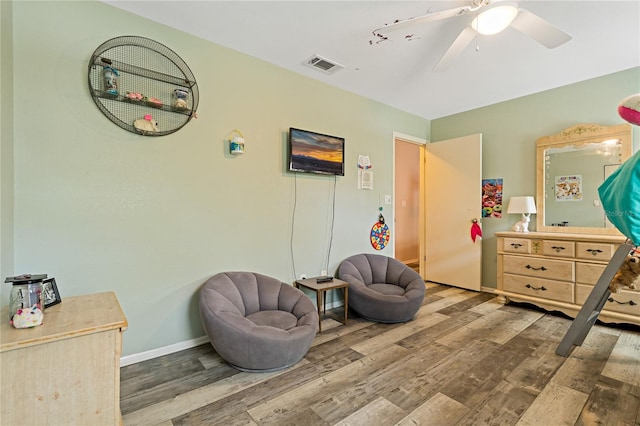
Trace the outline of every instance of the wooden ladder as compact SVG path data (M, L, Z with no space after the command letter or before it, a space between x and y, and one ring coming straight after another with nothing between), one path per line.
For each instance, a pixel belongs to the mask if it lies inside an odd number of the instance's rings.
M556 354L562 356L567 356L572 349L573 345L578 346L582 344L587 335L608 299L611 293L609 289L609 286L613 278L624 262L626 257L634 247L631 243L626 243L619 246L588 297L556 350Z

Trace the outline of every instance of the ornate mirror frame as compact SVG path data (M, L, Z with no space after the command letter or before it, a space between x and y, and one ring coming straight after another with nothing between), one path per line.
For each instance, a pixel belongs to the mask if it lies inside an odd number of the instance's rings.
M538 232L574 233L585 234L622 235L615 227L605 228L603 218L603 227L555 226L545 225L545 204L546 198L555 194L545 194L546 182L545 178L546 164L548 157L547 150L553 148L565 148L572 147L577 150L590 149L587 144L595 144L614 139L619 141L619 163L626 161L632 154L632 140L631 125L625 124L610 126L601 126L594 124L579 124L568 128L555 135L541 137L536 141L537 177L536 197L537 207L536 224Z

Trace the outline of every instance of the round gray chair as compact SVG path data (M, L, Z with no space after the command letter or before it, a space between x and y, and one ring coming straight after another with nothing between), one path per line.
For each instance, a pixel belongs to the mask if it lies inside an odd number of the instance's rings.
M357 254L342 261L338 269L338 275L340 279L349 283L349 307L365 319L385 323L407 322L413 318L422 304L426 290L425 282L418 273L398 260L377 254Z
M305 356L318 330L318 314L315 306L303 292L274 278L252 272L226 272L217 274L204 283L200 292L200 315L207 334L214 348L221 357L237 369L244 371L272 371L286 368L295 364Z

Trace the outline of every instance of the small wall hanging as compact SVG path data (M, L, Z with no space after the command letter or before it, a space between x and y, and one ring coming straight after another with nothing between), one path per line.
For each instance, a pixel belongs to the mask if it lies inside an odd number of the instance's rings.
M370 236L370 240L373 247L377 250L381 250L385 248L389 241L390 237L390 231L388 227L383 216L381 212L378 217L378 222L374 224L371 230ZM378 209L382 212L382 206Z
M196 116L199 99L199 94L195 77L187 65L177 54L167 47L151 39L135 36L122 36L108 40L96 49L90 59L88 69L88 79L90 92L95 103L103 114L114 123L127 131L146 136L161 136L170 134L180 129Z
M229 148L231 154L236 155L243 154L245 150L245 140L244 136L240 130L234 129L227 138L229 142Z
M372 165L368 156L362 155L358 155L358 175L357 179L358 189L369 190L373 190L373 176Z

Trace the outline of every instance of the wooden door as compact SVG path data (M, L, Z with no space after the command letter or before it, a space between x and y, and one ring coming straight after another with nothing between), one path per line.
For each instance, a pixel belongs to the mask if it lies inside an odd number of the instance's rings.
M482 135L479 134L427 144L425 148L425 249L424 268L426 280L477 291L481 289L481 264L482 244L479 238L473 243L470 232L473 218L481 224Z

